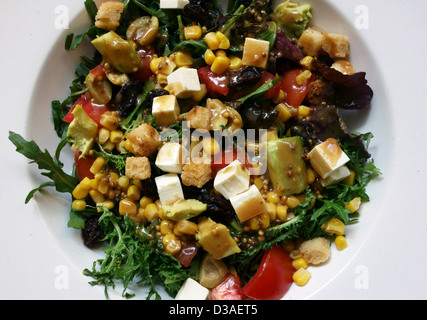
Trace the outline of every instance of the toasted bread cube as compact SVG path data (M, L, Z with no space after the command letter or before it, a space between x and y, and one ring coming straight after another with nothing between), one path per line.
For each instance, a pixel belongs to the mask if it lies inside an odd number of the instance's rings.
M159 148L161 144L160 135L156 129L147 123L143 123L137 128L133 130L126 134L126 138L131 142L133 151L136 155L143 156L149 156L155 152Z
M304 31L300 37L298 41L298 47L300 47L305 55L310 56L316 56L322 48L325 42L325 33L312 27L310 27Z
M322 46L322 49L330 55L331 57L336 58L344 58L348 56L349 54L349 40L346 36L339 34L329 33L325 36L325 40Z
M151 177L151 169L150 162L148 158L144 156L145 157L128 157L126 160L125 174L129 179L138 180L143 180L147 179Z
M97 14L95 18L95 25L96 27L110 31L114 31L118 27L120 23L121 15L124 9L124 3L117 1L108 1L102 3L99 8Z
M183 166L183 170L181 176L182 183L186 186L195 186L199 188L203 187L212 177L212 171L210 163L206 163L200 158L193 159L188 163Z
M250 38L246 38L245 41L243 54L242 63L244 65L258 67L266 69L267 65L269 56L269 52L270 44L268 41L258 39Z
M187 115L187 119L190 123L190 128L199 129L204 129L209 131L211 128L211 119L213 115L211 110L204 107L198 106L196 106L189 111Z

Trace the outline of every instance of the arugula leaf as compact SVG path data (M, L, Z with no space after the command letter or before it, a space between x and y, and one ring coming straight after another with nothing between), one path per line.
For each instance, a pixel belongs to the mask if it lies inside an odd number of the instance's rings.
M273 80L270 80L264 84L259 87L258 89L243 97L237 100L240 101L242 103L251 98L256 98L262 95L267 91L271 89L279 83L282 79L283 78L277 78Z
M16 147L16 151L20 153L32 161L29 163L37 163L39 170L47 170L41 174L51 179L52 181L41 184L40 186L32 190L28 195L26 199L26 203L31 199L36 192L46 187L54 187L58 192L65 193L72 193L75 187L79 183L77 178L67 174L62 170L63 166L59 159L59 155L62 149L66 144L66 138L64 138L58 146L54 159L46 149L44 153L34 141L26 141L23 137L16 133L9 131L9 139Z

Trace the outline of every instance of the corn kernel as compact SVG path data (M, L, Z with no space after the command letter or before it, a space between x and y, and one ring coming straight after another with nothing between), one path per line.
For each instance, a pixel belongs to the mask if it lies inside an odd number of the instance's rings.
M87 177L85 177L79 184L81 188L86 189L84 190L89 190L91 187L91 179L90 179Z
M308 265L305 259L301 257L300 258L294 259L292 262L292 266L296 269L298 270L300 268L306 269L308 266Z
M192 55L188 52L179 51L175 53L175 59L174 61L178 67L187 66L191 66L193 63L193 59Z
M193 25L193 26L184 27L184 36L186 40L199 40L202 36L202 29L201 27L197 25Z
M176 236L181 237L184 235L181 231L178 230L177 224L175 224L173 231L173 232Z
M106 201L98 203L97 204L98 207L101 206L105 207L106 209L110 210L114 208L114 202L110 200L106 200Z
M124 143L124 147L128 152L133 153L134 153L134 150L132 144L129 140L125 140Z
M97 189L99 192L105 195L108 192L109 188L109 184L108 180L104 179L103 179L99 181Z
M287 219L287 213L288 207L285 205L278 205L276 209L277 217L280 221L285 222Z
M173 233L165 235L162 239L162 243L164 247L166 252L172 255L179 253L181 250L181 243Z
M116 143L121 142L124 136L123 132L120 130L114 130L110 132L110 138L109 136L110 141L116 144Z
M109 173L110 177L109 179L110 183L117 184L119 177L119 175L115 172L112 171Z
M85 198L88 194L88 190L84 188L80 185L80 184L76 186L72 192L73 197L78 200L81 200Z
M130 215L135 215L138 213L138 209L136 205L133 201L125 199L122 199L119 203L119 214L123 216Z
M277 214L277 208L275 204L270 202L266 202L267 212L271 221L272 221L276 220Z
M343 180L343 183L350 185L353 185L355 181L355 171L350 169L350 175Z
M160 231L162 235L166 235L172 233L175 226L173 222L171 220L165 219L166 220L162 220L160 224Z
M180 220L177 224L177 230L182 233L185 234L190 235L194 235L196 234L198 229L198 225L196 223L186 220Z
M280 199L279 195L275 192L272 191L267 194L267 201L272 203L277 204L280 200Z
M159 218L159 210L156 205L155 203L149 203L144 210L144 214L148 221L152 221Z
M313 57L309 56L307 56L303 58L300 62L301 66L309 70L313 67L312 66Z
M337 235L343 235L345 231L345 227L344 223L340 220L336 218L333 218L331 219L323 224L322 223L321 230L330 235L334 234Z
M261 228L264 229L268 228L268 227L270 224L270 218L267 212L263 212L257 217L259 217L260 225Z
M91 173L95 174L101 171L101 170L105 164L105 159L101 157L98 157L94 162L91 167L90 170Z
M230 60L228 57L224 56L217 56L211 66L211 71L217 74L221 74L227 70L230 64Z
M158 74L159 72L159 67L161 62L161 58L156 57L158 58L153 58L150 62L150 69L154 74Z
M300 201L294 196L289 196L286 200L286 204L288 208L293 209L300 205Z
M352 212L354 212L358 210L360 206L361 202L361 198L360 197L356 197L350 201L345 207L347 209L351 211Z
M311 112L311 108L303 105L302 105L298 107L298 115L302 117L307 117L309 116Z
M306 172L307 176L307 184L311 184L315 182L316 176L315 171L311 168L307 168Z
M161 210L162 206L160 199L159 199L154 202L154 203L159 210L160 208Z
M212 50L211 49L207 49L205 52L204 57L204 59L207 65L212 65L216 57Z
M218 49L222 49L226 50L230 48L230 43L229 39L222 33L223 32L217 31L215 35L216 35L217 40L219 41L219 45Z
M221 57L219 56L226 57L227 57L227 55L225 51L223 50L217 50L215 54L216 57Z
M242 60L238 57L234 56L230 56L229 58L230 60L230 64L229 69L234 70L239 68L243 66Z
M292 113L289 107L284 103L281 103L276 106L276 110L279 112L278 117L279 120L283 122L285 122L289 120L292 116Z
M101 128L98 133L98 141L101 145L107 142L110 136L110 132L109 130L105 128Z
M130 183L129 178L126 176L120 176L119 180L118 178L118 183L119 187L123 189L127 189Z
M303 268L299 268L293 275L293 279L295 283L299 286L303 286L306 285L306 284L311 277L311 273Z
M208 46L211 50L218 50L220 45L220 42L217 36L214 32L209 32L204 36L204 40Z
M334 241L335 244L337 249L340 251L341 251L348 247L348 244L345 237L341 235L342 236L337 236Z
M85 209L86 207L86 201L82 200L74 200L72 203L72 209L73 209L77 211L81 211Z
M112 130L116 130L118 126L119 122L119 120L118 113L114 111L110 112L109 110L101 115L100 122L101 126L111 131Z
M201 85L200 83L201 90L192 95L191 99L196 102L199 102L208 94L206 85L202 83Z
M140 199L139 203L140 207L144 209L146 208L148 204L153 203L152 199L147 197L148 196L144 196Z
M89 192L89 194L92 199L95 203L96 204L104 202L106 200L104 195L100 192L98 190L92 189Z
M127 197L132 200L136 201L140 199L141 195L141 191L139 187L135 185L131 185L127 190Z
M308 70L305 70L296 77L296 81L298 85L302 85L306 84L308 80L312 77L312 73Z

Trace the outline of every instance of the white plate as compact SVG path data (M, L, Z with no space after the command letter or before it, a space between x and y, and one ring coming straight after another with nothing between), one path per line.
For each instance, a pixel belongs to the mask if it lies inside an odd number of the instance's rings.
M399 0L377 0L365 5L355 0L339 1L313 1L315 22L328 31L349 35L352 47L352 61L359 70L366 71L368 80L375 92L372 108L358 123L357 130L371 131L376 135L371 145L371 151L384 176L368 186L372 201L364 206L361 212L360 223L348 228L348 248L341 252L333 252L331 260L322 267L311 269L313 277L303 289L294 285L284 299L426 299L427 293L423 286L427 284L426 266L427 217L424 213L423 197L427 180L425 165L422 161L426 154L423 120L427 114L421 94L426 83L423 67L427 45L422 41L426 23L421 14L427 9L427 3L420 0L411 0L411 6L402 7ZM79 52L70 53L63 50L64 36L72 31L77 34L85 29L86 18L82 1L68 0L57 1L27 0L18 2L4 2L0 3L3 73L1 89L3 113L0 138L3 149L0 197L3 205L1 231L0 263L1 299L104 299L103 287L91 287L82 273L99 255L85 248L80 241L80 233L66 227L68 199L53 193L43 192L28 204L23 204L26 193L42 181L34 165L27 167L27 160L17 153L7 138L8 131L12 130L38 142L41 147L53 151L57 143L50 120L50 100L66 98ZM69 13L70 30L61 30L63 13ZM120 298L120 293L111 298Z

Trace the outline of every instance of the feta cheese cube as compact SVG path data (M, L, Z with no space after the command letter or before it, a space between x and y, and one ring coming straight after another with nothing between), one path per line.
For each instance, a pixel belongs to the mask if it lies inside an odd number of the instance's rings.
M320 180L322 186L324 187L338 183L348 177L351 173L347 166L343 166L333 171L327 178L323 179Z
M321 177L323 179L327 178L333 171L343 166L350 160L340 147L337 140L333 138L329 138L322 143L314 147L308 154L311 165L313 168Z
M249 171L244 164L242 164L239 160L235 160L223 169L219 170L215 177L214 182L214 186L215 190L219 192L227 199L229 199L234 196L248 189L249 187L249 183L250 175Z
M165 96L160 96L153 99L152 113L156 120L157 125L162 126L168 126L172 124L177 120L180 113L180 108L176 96L172 95L163 95Z
M184 196L180 180L177 174L173 173L169 173L164 175L156 177L155 180L161 204L164 205L171 205L181 200L184 200Z
M246 38L245 41L242 60L243 65L251 66L263 68L265 69L267 66L269 55L270 43L267 41L258 39L250 38Z
M175 298L175 300L206 300L207 297L209 293L209 290L201 285L196 281L190 278L188 278L184 283L178 292Z
M199 77L196 69L192 68L179 68L173 72L167 77L169 92L174 95L178 98L183 99L191 97L194 94L200 91L201 87Z
M267 208L264 199L259 190L254 184L249 189L230 198L230 201L240 221L242 222L246 221L255 216L259 214L267 211Z
M186 149L179 143L175 142L166 142L159 150L156 159L155 164L158 168L165 172L172 173L182 173L182 168L188 153Z
M186 6L185 5L189 4L189 0L160 0L160 8L163 9L182 9Z

